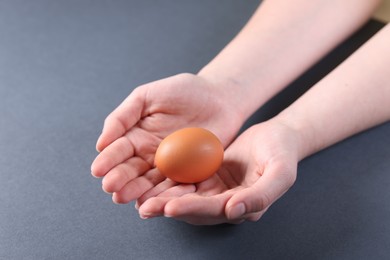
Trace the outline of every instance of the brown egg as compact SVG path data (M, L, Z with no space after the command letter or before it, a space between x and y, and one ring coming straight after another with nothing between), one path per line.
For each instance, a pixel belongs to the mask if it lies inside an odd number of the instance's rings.
M222 162L224 150L222 145L218 138L214 134L207 130L202 128L183 128L167 136L160 144L156 152L155 159L156 166L161 173L167 177L177 182L184 183L196 183L205 180L214 174L219 168Z

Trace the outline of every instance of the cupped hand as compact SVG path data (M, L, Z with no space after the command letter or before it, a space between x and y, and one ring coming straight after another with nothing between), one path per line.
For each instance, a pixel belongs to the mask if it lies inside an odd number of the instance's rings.
M167 179L148 191L138 199L139 213L142 218L149 218L159 216L171 217L194 225L209 225L223 223L240 223L246 220L257 221L269 207L273 203L289 189L295 181L296 177L298 157L298 138L294 131L283 124L272 120L252 127L241 135L227 148L222 166L216 174L203 182L196 184L179 184Z
M161 140L174 131L185 127L194 126L208 129L217 135L225 147L231 142L245 119L236 108L232 106L223 90L223 86L217 86L205 78L189 74L180 74L175 76L147 84L136 88L105 120L103 130L97 142L96 148L100 153L93 162L91 168L92 175L96 177L104 177L102 184L103 190L113 194L113 201L117 203L127 203L139 197L149 189L166 179L154 168L154 154Z

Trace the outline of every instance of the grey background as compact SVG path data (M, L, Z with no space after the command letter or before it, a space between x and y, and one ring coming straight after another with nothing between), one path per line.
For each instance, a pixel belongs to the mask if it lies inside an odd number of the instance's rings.
M223 225L208 227L196 227L165 218L141 220L132 205L114 205L109 195L102 192L100 181L90 176L90 164L96 155L94 147L104 119L137 85L181 72L196 72L205 64L238 32L258 5L258 1L48 1L9 0L0 2L0 259L368 259L385 259L390 253L390 134L390 123L385 124L351 138L302 161L299 166L299 175L295 186L267 212L258 223L245 223L239 226ZM244 127L268 118L287 105L330 70L383 25L372 20L364 28L256 113Z

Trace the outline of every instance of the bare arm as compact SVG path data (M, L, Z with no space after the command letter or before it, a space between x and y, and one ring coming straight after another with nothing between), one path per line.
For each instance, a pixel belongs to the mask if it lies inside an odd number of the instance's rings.
M103 177L103 189L111 194L115 203L126 203L139 198L140 213L146 215L152 213L151 208L157 205L157 214L162 214L161 201L149 201L149 206L142 207L143 201L161 192L161 186L169 192L170 186L178 187L179 192L185 192L156 171L153 165L155 151L160 141L173 131L188 126L199 126L211 130L228 146L235 136L242 124L255 110L292 81L339 43L346 38L368 19L380 0L298 0L294 1L274 0L265 0L241 32L207 65L197 75L183 74L149 83L139 87L134 91L106 118L102 133L97 142L97 149L101 152L94 161L91 167L92 174L97 177ZM269 132L275 133L265 126L258 132L254 131L256 127L228 149L232 159L241 158L242 165L251 165L254 170L259 164L255 161L248 162L248 158L261 158L266 165L264 158L274 158L279 151L276 147L292 143L278 140L274 143L269 140ZM229 198L225 197L223 201L218 200L219 207L214 207L211 203L207 208L221 209L217 214L220 218L216 223L225 220L224 207ZM264 155L256 149L248 149L259 144L264 145L268 141L268 148L262 150L270 153ZM259 177L257 171L250 173L250 181L242 184L246 187ZM272 178L263 178L258 187L276 187L272 185L267 185ZM221 182L215 182L216 187L207 185L214 193ZM283 187L270 192L279 196ZM305 100L306 105L297 105L297 110L310 106ZM256 185L251 190L260 196ZM247 171L242 171L238 174L246 177ZM228 206L228 209L238 201L233 200ZM257 142L249 141L255 134ZM286 155L279 158L283 165ZM240 156L256 152L253 156ZM227 166L227 171L237 171ZM312 115L307 114L308 123ZM191 192L195 186L188 186ZM247 210L255 211L260 207ZM194 189L201 193L203 189ZM200 201L201 208L205 205ZM295 118L289 115L285 118ZM140 199L141 194L147 194Z
M302 158L337 142L356 133L386 121L390 119L390 24L383 29L343 63L277 117L285 123L298 131L301 142L299 150L299 157Z
M245 220L256 221L266 212L269 207L294 184L297 173L297 165L299 160L358 132L386 121L390 119L390 25L388 25L326 77L315 85L304 95L274 118L251 127L239 136L225 151L225 161L217 175L199 184L188 191L177 186L163 192L153 198L153 195L160 191L157 187L141 197L140 215L147 218L162 215L168 216L194 224L239 223ZM231 176L235 177L236 182L231 182Z
M212 80L223 87L229 101L236 108L240 109L244 118L248 116L274 95L286 86L357 29L368 19L380 1L376 0L369 1L365 0L301 0L295 1L273 0L265 0L241 32L213 60L200 71L199 75Z

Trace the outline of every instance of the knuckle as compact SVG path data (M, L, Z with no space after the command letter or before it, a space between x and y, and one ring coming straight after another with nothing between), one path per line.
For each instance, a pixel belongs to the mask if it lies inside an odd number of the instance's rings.
M279 170L276 176L275 177L279 179L284 183L286 184L287 188L289 188L295 183L297 176L297 170L295 165L293 164L289 165L286 165L280 166Z
M140 94L147 85L140 85L142 86L138 86L134 88L130 94L131 95L136 96Z
M112 114L109 114L104 120L104 126L110 125L108 124L110 123L112 116Z
M185 73L181 73L176 76L179 77L183 79L192 79L194 76L195 75L187 72L183 72Z
M177 77L175 79L179 82L177 83L186 84L190 84L194 82L195 79L196 81L196 76L194 74L188 73L181 73L175 76Z
M297 177L297 174L296 173L286 172L283 174L280 175L284 178L285 181L288 186L289 189L295 182Z
M259 197L258 202L258 206L259 206L258 210L255 211L260 211L264 209L269 206L272 202L271 198L267 193L263 193L262 196Z
M262 194L257 196L257 197L252 204L249 209L248 212L252 212L252 213L261 211L268 207L272 202L271 197L266 193L262 193Z
M135 88L133 90L128 97L127 100L131 99L138 100L142 100L144 96L145 96L148 91L148 85L143 85Z

